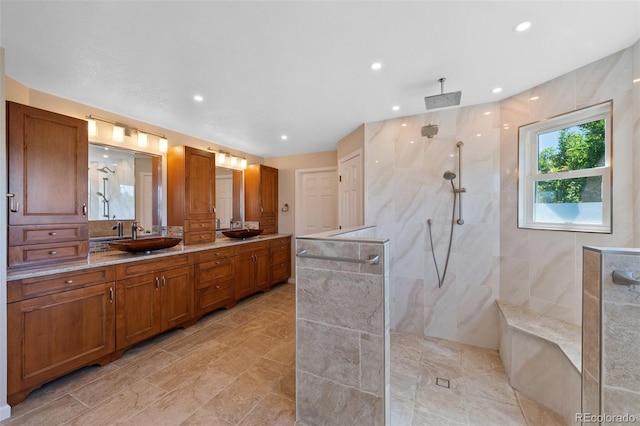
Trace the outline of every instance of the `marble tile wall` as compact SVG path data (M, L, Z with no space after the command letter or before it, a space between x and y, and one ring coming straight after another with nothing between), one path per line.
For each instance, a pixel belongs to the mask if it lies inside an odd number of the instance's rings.
M586 245L609 246L631 246L633 242L633 222L634 200L637 204L638 182L634 191L634 165L633 133L638 134L638 122L634 123L634 91L638 90L632 83L634 52L639 50L636 45L502 101L500 107L501 128L500 159L500 299L510 303L521 305L548 316L580 325L582 320L582 247ZM517 229L517 164L518 126L613 99L613 234L605 234Z
M390 424L390 334L389 311L389 242L360 242L356 239L349 240L311 239L307 236L296 239L296 251L307 250L307 254L352 259L367 259L372 255L380 256L380 264L372 265L298 257L296 271L296 419L305 425L356 424L379 425Z
M601 300L597 307L600 323L593 326L587 315L596 316L585 307L585 320L583 324L583 345L591 355L583 357L586 364L583 372L583 412L620 416L633 416L640 420L640 366L635 355L640 349L640 331L637 326L640 321L640 285L621 285L613 283L612 271L629 271L636 277L640 276L640 249L601 249L585 248L584 256L585 282L585 300L589 298L588 293L595 291L600 294ZM598 330L592 331L596 326Z
M442 338L496 349L498 344L497 313L494 301L499 295L499 190L500 175L499 150L500 124L498 103L444 110L408 117L365 124L365 223L377 225L380 233L391 238L391 313L393 329L418 335ZM456 143L462 140L462 185L467 191L462 196L464 225L455 225L449 265L444 285L439 289L426 220L433 219L433 238L436 256L441 273L446 257L450 230L453 196L450 183L442 178L444 170L452 170L459 175ZM432 140L421 136L421 126L436 123L440 130Z

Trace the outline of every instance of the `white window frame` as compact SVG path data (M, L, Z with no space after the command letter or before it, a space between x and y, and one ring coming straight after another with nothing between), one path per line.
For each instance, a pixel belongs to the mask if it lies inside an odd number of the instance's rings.
M518 160L518 227L522 228L600 233L612 233L611 213L612 199L611 183L612 136L612 101L606 102L519 127ZM587 177L602 176L602 222L598 224L590 224L570 222L561 223L536 221L534 217L535 205L535 187L537 182ZM605 166L587 169L538 174L538 139L539 135L595 121L605 119Z

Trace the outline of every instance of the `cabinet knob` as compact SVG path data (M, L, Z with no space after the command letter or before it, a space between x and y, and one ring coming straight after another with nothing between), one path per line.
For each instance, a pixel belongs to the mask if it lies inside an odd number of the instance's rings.
M51 255L55 255L58 253L55 251L50 251L49 254Z
M198 238L203 239L204 239L204 235L203 237L202 235Z
M220 289L221 287L218 285L216 285L216 289Z
M69 279L64 282L67 284L72 284L73 282L73 280Z
M203 223L199 224L200 227L205 227L205 224L201 224Z
M51 236L55 236L58 234L55 232L49 232L49 235Z
M219 265L222 263L220 261L216 261L216 264Z

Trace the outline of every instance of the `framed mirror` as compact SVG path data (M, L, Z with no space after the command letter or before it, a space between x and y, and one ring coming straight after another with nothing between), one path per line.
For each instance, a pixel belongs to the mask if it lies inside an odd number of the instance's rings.
M238 222L242 223L244 220L244 178L243 171L216 166L216 215L217 221L216 226L217 230L224 230L229 229L232 220L235 228Z
M131 233L131 225L135 220L143 229L143 234L159 234L161 227L161 211L160 194L162 194L161 173L162 156L105 145L89 143L88 184L88 213L90 238L128 237ZM122 231L117 230L120 221Z

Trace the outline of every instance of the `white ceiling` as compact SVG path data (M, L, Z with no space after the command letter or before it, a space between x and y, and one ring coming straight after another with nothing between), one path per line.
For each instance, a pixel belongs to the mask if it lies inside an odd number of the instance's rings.
M462 105L485 103L505 98L629 46L640 38L640 1L417 1L280 1L48 1L0 0L0 45L5 48L5 74L29 87L263 157L333 150L339 140L362 123L424 113L424 96L441 93L438 78L446 77L445 92L462 90ZM534 27L524 34L511 31L515 23L531 19ZM369 68L374 60L384 64L378 73ZM194 102L193 94L202 94L204 102ZM497 86L504 88L498 96L490 91ZM396 113L390 107L400 105Z

